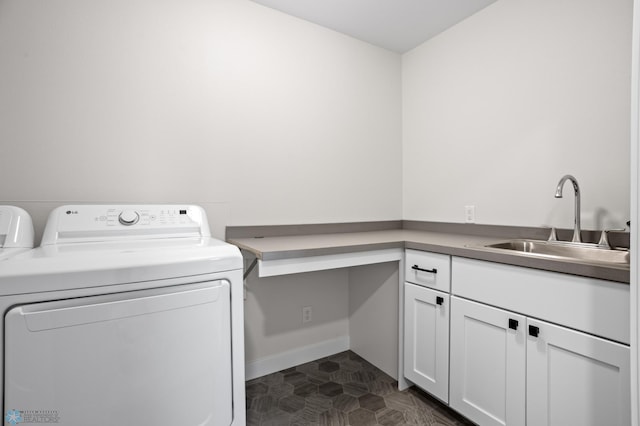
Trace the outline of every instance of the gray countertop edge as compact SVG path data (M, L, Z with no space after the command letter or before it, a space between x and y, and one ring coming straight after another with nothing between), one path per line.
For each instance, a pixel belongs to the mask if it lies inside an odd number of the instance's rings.
M462 225L445 227L444 231L431 225L422 226L410 226L404 229L389 225L391 221L381 226L374 226L370 229L360 227L355 232L339 232L302 235L298 233L285 235L272 234L268 237L251 237L245 233L246 237L227 238L228 242L255 255L259 259L266 261L361 252L394 248L408 248L511 265L556 272L629 284L630 280L630 272L628 268L561 259L551 259L516 253L497 252L480 248L484 244L496 242L511 238L521 238L534 232L536 228L529 228L519 232L509 233L510 227L497 227L498 231L493 235L489 232L484 232L490 227ZM459 230L465 227L472 232L467 234ZM261 229L270 227L255 227ZM336 228L326 228L336 231Z
M228 242L236 245L240 248L252 252L259 259L265 261L279 260L306 257L331 255L362 252L397 248L404 249L406 244L402 241L367 244L360 244L345 246L301 249L294 249L283 252L265 252L257 253L248 246L234 243L232 240Z

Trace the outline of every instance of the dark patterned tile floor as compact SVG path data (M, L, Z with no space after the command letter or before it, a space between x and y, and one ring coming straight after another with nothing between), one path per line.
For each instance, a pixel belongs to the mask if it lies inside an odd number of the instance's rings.
M403 425L422 426L469 426L474 425L431 396L413 387L404 391L397 391L397 381L351 351L346 351L246 382L247 414L247 426L399 426Z

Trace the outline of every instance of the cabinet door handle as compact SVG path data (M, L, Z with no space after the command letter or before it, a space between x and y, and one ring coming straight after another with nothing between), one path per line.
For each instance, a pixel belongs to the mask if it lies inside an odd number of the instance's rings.
M513 330L517 330L519 325L518 320L512 319L510 318L508 321L508 327Z
M538 337L540 332L539 327L531 325L529 325L529 335L533 337Z
M444 298L440 296L437 296L436 299L436 304L438 305L442 305L444 301Z
M430 269L423 269L421 268L417 265L413 265L412 268L414 270L419 271L436 274L437 273L437 269L436 268Z

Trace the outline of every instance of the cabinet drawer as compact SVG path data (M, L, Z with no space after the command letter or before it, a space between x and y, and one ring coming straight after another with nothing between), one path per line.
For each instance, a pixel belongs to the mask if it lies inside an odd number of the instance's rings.
M450 291L450 255L438 254L408 249L406 250L405 265L405 280L412 283L448 292Z

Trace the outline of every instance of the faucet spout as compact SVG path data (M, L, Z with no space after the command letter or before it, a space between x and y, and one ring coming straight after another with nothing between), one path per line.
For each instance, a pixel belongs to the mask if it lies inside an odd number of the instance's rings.
M578 183L575 177L571 175L564 175L560 180L557 186L556 191L555 198L561 198L563 197L562 193L564 184L568 180L570 180L574 188L575 200L574 228L572 242L582 242L581 237L581 230L580 207L580 191Z

